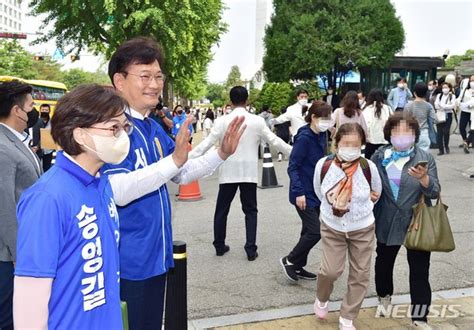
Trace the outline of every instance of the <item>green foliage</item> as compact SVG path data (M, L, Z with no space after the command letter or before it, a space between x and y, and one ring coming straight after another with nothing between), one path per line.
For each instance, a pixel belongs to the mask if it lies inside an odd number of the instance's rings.
M470 49L466 51L464 55L453 55L448 58L445 62L445 67L448 68L455 68L455 67L460 65L463 60L471 60L474 56L474 50L472 49Z
M249 94L248 103L252 105L256 105L255 104L258 100L260 96L260 90L256 88L252 88L252 86L249 91ZM259 111L261 110L257 108L258 112Z
M104 85L107 84L111 84L108 75L104 72L99 71L95 72L87 72L80 69L75 68L67 71L64 74L63 82L68 88L70 90L81 84L95 83Z
M203 78L208 64L212 58L211 49L212 45L219 41L220 34L226 30L226 25L221 20L223 5L221 0L147 0L143 1L131 0L100 0L73 1L33 0L30 5L33 15L45 15L43 21L43 28L52 23L51 31L35 42L40 43L56 38L58 46L62 48L72 45L65 53L69 53L75 50L78 54L81 49L88 48L97 53L104 53L108 58L121 43L136 36L151 36L156 38L161 44L164 49L166 58L164 71L167 75L167 85L172 84L175 91L181 96L194 96L203 94Z
M266 82L263 86L258 98L254 103L255 107L259 110L261 109L263 105L268 105L274 115L279 115L282 107L286 107L295 102L294 90L291 84L287 82L279 83L270 82Z
M33 68L34 63L32 54L29 53L21 47L21 46L16 40L10 41L3 39L0 42L0 75L8 75L26 79L31 79L36 78L37 72Z
M224 84L224 89L222 94L221 97L224 101L226 104L230 103L230 98L229 94L231 89L235 86L244 85L244 82L241 77L241 73L239 68L237 65L233 65L235 66L232 66L225 83Z
M280 82L296 79L311 80L317 74L330 72L334 67L336 71L345 70L346 63L351 59L359 67L368 66L383 67L391 61L395 53L402 49L404 42L404 31L401 23L390 0L302 0L296 1L274 0L275 10L271 20L271 25L267 28L264 40L266 51L263 61L263 69L269 81Z
M214 107L221 107L225 104L225 99L223 97L225 89L224 85L216 83L210 83L207 85L207 89L206 98L212 103Z

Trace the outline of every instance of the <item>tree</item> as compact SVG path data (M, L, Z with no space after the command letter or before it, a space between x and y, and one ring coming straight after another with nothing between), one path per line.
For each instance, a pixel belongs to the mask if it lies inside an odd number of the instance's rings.
M110 82L109 78L105 72L98 71L96 72L87 72L77 68L68 70L64 73L64 77L63 81L68 88L70 90L82 84L95 83L104 85L105 84L109 84Z
M56 38L58 47L66 49L66 54L74 51L78 53L86 47L97 53L104 53L108 58L122 42L136 36L153 36L161 43L166 56L164 70L167 76L165 89L171 88L179 94L185 94L190 86L197 87L202 81L198 75L203 75L212 57L210 50L213 44L219 41L220 34L226 30L226 25L221 20L223 5L221 0L148 0L144 1L128 0L110 0L102 1L96 0L74 1L33 0L30 5L33 15L44 15L42 29L51 23L54 25L51 31L35 41L41 43Z
M207 90L206 97L213 105L215 107L221 107L225 104L225 99L223 97L225 88L224 85L216 83L209 83L207 86Z
M237 65L233 65L235 66L232 66L226 80L224 84L224 88L223 92L222 97L225 103L230 103L230 99L229 94L231 89L235 86L244 85L244 81L241 78L241 73L239 68Z
M464 55L453 55L448 58L445 63L445 67L448 68L454 68L459 65L460 65L463 60L470 60L473 58L474 54L474 50L470 49L471 50L467 50Z
M328 74L330 84L334 84L337 73L350 69L353 64L360 67L365 66L383 67L391 61L395 53L402 49L404 42L404 31L401 23L390 0L335 0L331 1L323 0L302 0L296 1L274 0L274 6L275 10L271 20L271 25L267 27L264 42L266 51L263 60L263 69L269 81L280 82L295 79L309 80L314 78L316 74Z
M27 52L16 40L10 41L4 39L0 41L0 75L7 75L14 76L25 79L29 79L36 78L37 74L36 70L32 69L34 65L33 55Z
M274 115L279 115L282 107L287 107L294 102L294 91L292 86L287 82L280 83L270 82L266 82L263 86L258 98L255 103L256 109L261 109L265 105L269 106L271 110Z

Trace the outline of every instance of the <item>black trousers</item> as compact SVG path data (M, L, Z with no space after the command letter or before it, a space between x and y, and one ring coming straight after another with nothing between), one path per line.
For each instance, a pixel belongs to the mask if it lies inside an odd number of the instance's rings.
M231 204L235 196L238 187L240 191L240 198L242 206L242 210L245 215L246 239L245 250L248 256L254 256L257 250L256 240L257 220L257 199L256 195L257 183L229 183L227 184L220 184L215 212L214 219L214 241L213 243L217 251L223 250L225 243L227 219Z
M13 330L13 316L12 312L13 302L13 287L14 271L13 262L8 262L0 261L0 329L5 330Z
M288 260L298 268L303 268L307 263L307 258L309 253L314 246L318 243L321 238L320 231L320 223L319 216L320 210L319 206L314 208L308 208L308 207L304 210L299 209L296 205L297 212L302 222L302 228L300 238L298 242L288 256Z
M470 127L470 116L471 114L467 112L461 111L461 113L459 121L459 130L462 137L463 141L467 141L468 140L466 127L469 125ZM469 128L468 132L470 130Z
M127 303L128 318L130 330L153 330L162 328L163 314L165 294L166 277L166 273L145 280L133 281L132 280L120 279L120 294L121 300Z
M411 250L407 249L407 256L409 267L409 279L411 302L411 313L413 321L424 321L426 322L432 295L429 280L430 252ZM400 246L388 246L382 243L377 242L375 266L375 279L376 289L378 296L383 297L387 295L393 295L393 271L394 265Z
M365 157L366 159L370 159L371 157L379 147L386 145L384 144L378 144L366 143L365 150Z
M438 147L440 152L444 153L444 150L449 147L450 134L450 130L453 118L453 114L451 113L447 113L446 116L446 122L438 124L437 125L437 141Z

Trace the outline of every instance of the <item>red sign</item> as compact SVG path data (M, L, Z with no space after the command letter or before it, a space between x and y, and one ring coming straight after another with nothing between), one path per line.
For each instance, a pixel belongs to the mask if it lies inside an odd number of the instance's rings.
M26 39L27 37L28 36L24 33L14 33L4 32L0 32L0 38L20 39Z

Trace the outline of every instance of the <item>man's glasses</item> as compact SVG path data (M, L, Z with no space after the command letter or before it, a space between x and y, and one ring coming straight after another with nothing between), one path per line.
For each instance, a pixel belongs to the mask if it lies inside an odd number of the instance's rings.
M109 128L103 128L91 126L91 128L102 130L106 130L114 132L113 133L114 137L118 138L122 133L122 131L124 131L129 135L131 135L133 128L134 127L132 123L127 121L126 123L122 125L123 124L118 123Z
M154 80L158 83L160 83L164 82L165 78L166 78L164 74L161 73L154 76L149 74L140 74L140 75L127 72L124 73L129 75L136 76L140 78L143 84L147 85L151 84L152 80Z

